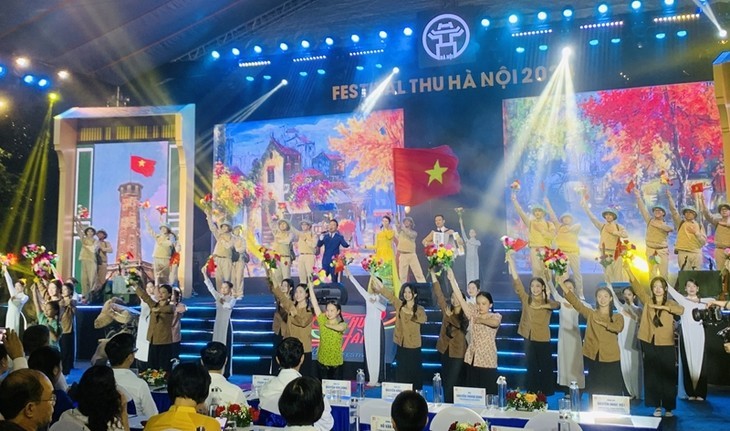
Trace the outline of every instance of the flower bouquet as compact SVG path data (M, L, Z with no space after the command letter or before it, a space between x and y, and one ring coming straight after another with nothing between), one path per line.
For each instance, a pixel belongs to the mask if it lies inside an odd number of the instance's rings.
M211 193L209 193L199 200L200 205L203 209L207 209L213 206L212 205L213 198Z
M26 258L31 260L42 254L46 252L46 248L44 246L35 244L29 244L22 247L21 250L21 255Z
M17 264L17 256L16 256L12 253L9 253L5 254L0 254L0 265L7 267L13 266L13 265Z
M436 274L439 275L443 269L450 268L453 264L455 256L452 246L440 244L441 245L430 245L425 248L425 253L429 264L429 268L433 268L436 269Z
M260 412L259 410L253 407L248 407L237 404L230 404L226 406L218 406L214 414L218 417L226 418L229 423L235 424L235 427L246 427L258 420Z
M536 393L530 392L521 392L518 390L508 391L506 395L507 403L507 408L522 411L547 410L547 400L546 395L540 392Z
M161 217L166 214L168 213L168 207L164 205L159 205L155 207L155 210L158 211Z
M82 219L89 219L90 213L88 209L82 205L78 205L77 208L77 218Z
M511 188L514 192L518 192L521 189L521 185L519 181L520 180L514 180L510 185L510 190Z
M281 260L281 255L272 250L262 246L263 247L259 247L259 251L262 255L262 262L270 269L276 269L278 264Z
M623 259L628 260L633 260L637 249L636 245L632 243L628 240L620 240L617 245L616 251Z
M320 269L319 271L312 274L311 277L313 286L317 286L321 284L326 284L331 283L331 279L329 275L327 275L324 269Z
M143 209L147 209L150 208L151 205L149 200L144 200L146 201L141 202L138 204L139 208Z
M488 424L472 423L474 424L463 422L456 422L456 421L450 425L448 431L486 431L489 429Z
M566 273L568 266L568 258L566 254L559 249L554 249L547 247L539 249L538 254L543 261L545 268L549 269L559 276Z
M330 265L334 270L334 274L338 274L344 271L345 267L353 262L353 258L349 257L344 254L338 254L333 257L332 263L331 261Z
M31 260L31 265L32 269L37 276L43 278L47 278L55 275L55 268L58 258L57 254L50 251L43 245L31 244L21 247L21 254L26 258Z
M125 278L126 284L129 288L130 286L133 290L136 286L143 287L143 283L142 279L140 275L135 268L131 268L128 272Z
M509 251L517 252L525 247L529 244L527 242L519 238L512 238L506 235L499 238L506 252L511 252Z
M164 370L148 369L139 373L139 377L143 380L152 388L157 388L164 387L166 384L167 375Z
M384 260L377 258L373 255L371 255L361 261L361 265L364 270L372 274L375 274L381 272L384 265Z

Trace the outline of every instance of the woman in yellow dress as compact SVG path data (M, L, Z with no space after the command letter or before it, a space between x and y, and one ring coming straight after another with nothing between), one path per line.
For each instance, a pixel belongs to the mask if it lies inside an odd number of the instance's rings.
M392 286L395 296L398 297L401 288L397 270L394 246L394 241L396 234L391 223L391 217L386 215L382 217L382 222L380 231L376 234L375 241L375 249L374 258L377 260L382 260L386 265L385 271L378 274L383 281L384 286L387 288Z

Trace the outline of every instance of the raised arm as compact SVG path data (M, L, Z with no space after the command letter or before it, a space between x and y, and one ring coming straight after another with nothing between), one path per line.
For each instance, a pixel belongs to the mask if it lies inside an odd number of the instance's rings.
M147 232L153 237L151 238L156 238L156 234L150 223L148 216L146 212L142 212L145 223L145 225Z
M588 204L586 200L581 198L580 205L589 218L593 225L600 231L603 227L604 224L591 212L590 208L588 208Z
M524 211L519 203L517 199L517 195L514 191L511 195L511 200L518 214L524 223L525 225L529 225L530 221L529 217Z
M459 223L461 231L461 236L468 239L467 232L465 229L463 222L463 218L461 214L459 214Z
M550 219L552 219L555 224L556 222L556 224L560 222L555 212L547 195L544 199L544 205L545 203L547 213Z
M393 292L387 289L382 289L377 293L379 293L389 301L391 302L396 309L396 310L400 308L402 305L402 301L398 298L395 296Z
M438 279L433 270L432 269L430 273L432 280L432 288L435 296L437 300L438 305L441 310L442 314L447 314L448 306L442 290Z
M678 228L682 220L675 203L672 197L669 189L666 189L665 193L668 200L668 204L671 216L676 228Z
M678 303L682 306L686 308L691 308L696 307L697 304L689 300L676 290L673 286L669 285L668 290L669 295Z
M452 290L454 295L456 295L458 301L465 313L469 313L471 311L471 307L469 306L460 289L452 268L447 268L447 276L452 286ZM437 283L435 273L431 270L432 279L434 280L434 284ZM467 315L468 318L472 316Z
M76 232L76 234L79 238L83 238L84 236L84 227L81 221L75 218L74 219L74 224Z
M315 294L314 289L313 283L308 278L308 282L307 285L309 293L310 299L315 316L319 317L322 312Z
M31 293L32 299L36 310L36 314L39 318L42 313L43 313L41 300L39 296L38 291L37 289L32 289L32 295Z
M213 235L216 240L220 239L219 238L218 228L215 224L212 219L212 214L210 208L206 213L206 220L210 231Z
M221 296L220 294L215 288L207 273L207 265L204 265L201 269L201 271L203 275L203 280L206 287L216 301L220 300Z
M633 188L633 194L635 195L637 206L642 217L647 225L651 221L651 217L649 213L645 202L638 187Z
M157 302L153 300L141 286L137 285L135 285L135 289L136 293L140 299L141 300L145 302L150 308L153 308L157 306Z
M565 294L565 300L573 306L583 317L589 320L594 311L593 309L586 306L575 294L572 290L565 289L565 285L560 285Z
M529 298L521 281L518 274L514 260L513 252L507 252L507 256L506 258L508 265L510 275L511 274L513 282L513 288L523 305L523 306L527 304Z
M6 266L4 265L3 264L2 269L3 273L8 289L10 296L10 298L14 298L17 294L15 287L8 270Z
M344 273L352 283L356 289L359 294L368 302L370 295L362 286L356 279L352 274L348 266L345 264Z

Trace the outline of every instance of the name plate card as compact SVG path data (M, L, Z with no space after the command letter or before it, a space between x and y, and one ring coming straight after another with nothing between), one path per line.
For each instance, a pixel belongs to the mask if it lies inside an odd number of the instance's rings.
M275 377L276 376L268 375L252 375L252 389L256 388L260 388L259 389Z
M371 418L370 427L371 431L392 431L394 430L391 417L375 416L374 414Z
M393 401L397 395L404 391L412 390L413 385L409 383L401 383L383 382L381 388L381 399L388 401Z
M338 399L349 399L351 396L351 381L347 380L336 380L322 379L322 389L324 394L337 395Z
M486 404L486 389L484 388L460 387L456 385L453 389L454 401L454 405L467 406L478 406L483 408Z
M610 413L626 415L630 415L630 398L625 396L597 395L593 395L592 410L596 412Z

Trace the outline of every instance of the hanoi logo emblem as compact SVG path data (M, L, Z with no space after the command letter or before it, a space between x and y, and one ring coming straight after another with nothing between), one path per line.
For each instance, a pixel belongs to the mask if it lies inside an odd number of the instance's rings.
M470 39L470 33L469 28L465 21L459 16L452 14L444 14L436 16L425 27L422 34L422 44L425 51L431 58L439 61L448 60L452 60L462 55L468 46Z

